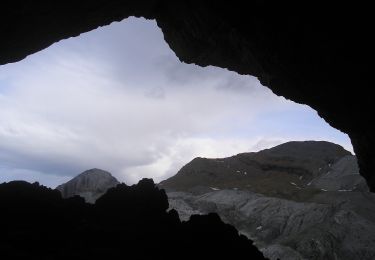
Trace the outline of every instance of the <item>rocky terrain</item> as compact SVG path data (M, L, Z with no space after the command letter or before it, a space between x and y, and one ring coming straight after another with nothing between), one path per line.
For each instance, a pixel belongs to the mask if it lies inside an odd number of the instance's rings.
M187 220L191 214L205 214L209 212L217 212L225 222L233 224L241 232L256 242L257 246L264 252L265 256L273 259L375 259L375 216L372 212L375 208L375 196L369 193L353 192L344 192L340 194L333 192L318 195L308 202L298 202L266 196L248 191L232 190L219 190L200 195L193 195L189 193L179 192L168 193L170 207L175 209L179 212L181 219Z
M85 171L72 179L66 183L59 185L56 189L60 191L63 198L67 198L72 197L76 195L80 196L84 198L86 202L93 203L100 197L110 188L114 187L119 184L119 181L115 178L108 172L98 169L91 169L86 171Z
M306 141L308 142L290 142L255 153L243 153L231 157L216 159L196 158L186 165L174 176L157 185L166 190L169 201L169 209L176 209L182 221L188 221L191 215L217 213L225 222L233 225L243 234L255 242L256 246L270 259L375 259L375 195L369 192L365 181L359 174L356 157L338 145L326 142ZM67 197L79 195L92 202L105 193L109 185L117 185L117 181L107 172L94 169L85 172L58 188Z
M225 222L233 224L241 232L254 240L265 256L274 259L375 259L375 195L369 192L364 180L358 173L358 168L355 157L338 145L325 142L290 142L273 148L254 153L240 154L229 158L217 159L196 158L181 169L176 175L160 184L160 187L167 188L170 206L178 211L181 218L187 220L191 214L205 214L209 212L217 212Z

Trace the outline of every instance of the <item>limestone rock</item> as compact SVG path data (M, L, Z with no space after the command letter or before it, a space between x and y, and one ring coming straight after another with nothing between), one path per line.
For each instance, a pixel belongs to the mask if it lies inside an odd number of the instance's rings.
M375 210L375 195L365 192L326 192L320 197L327 198L324 202L319 196L307 202L299 202L266 196L247 191L221 190L199 195L193 195L188 193L174 192L168 193L171 208L175 209L179 212L180 216L184 216L183 220L187 220L190 214L206 214L210 212L218 213L224 221L233 225L243 234L255 241L255 245L270 259L368 259L375 259L375 216L367 213ZM346 198L337 198L345 193ZM332 193L330 197L324 195Z

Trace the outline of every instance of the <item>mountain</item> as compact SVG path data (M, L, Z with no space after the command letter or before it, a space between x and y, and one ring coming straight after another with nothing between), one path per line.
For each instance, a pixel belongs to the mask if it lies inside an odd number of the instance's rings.
M183 167L176 175L160 183L159 186L169 191L179 191L190 192L194 194L200 194L215 190L230 189L248 190L269 196L302 201L323 190L368 190L367 186L364 180L359 174L356 158L342 147L332 143L320 141L307 141L303 142L290 142L282 144L273 148L251 153L242 153L231 157L218 159L196 158Z
M192 214L205 214L212 212L218 213L224 221L233 225L243 234L254 241L259 249L270 259L293 259L297 260L312 259L375 259L375 195L368 192L368 188L364 180L359 174L356 157L338 145L332 143L308 141L309 142L290 142L255 153L245 153L226 158L216 159L196 158L186 165L174 176L160 183L159 187L166 188L169 200L170 208L177 209L182 220L188 220Z
M84 198L86 202L93 203L100 197L110 188L117 186L120 182L108 172L106 171L94 168L83 172L66 183L59 185L56 189L60 191L63 198L68 198L73 196L78 195Z

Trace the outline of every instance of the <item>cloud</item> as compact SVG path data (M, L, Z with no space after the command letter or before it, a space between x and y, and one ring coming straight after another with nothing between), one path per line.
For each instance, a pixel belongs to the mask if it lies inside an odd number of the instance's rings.
M161 33L155 22L138 19L130 19L68 40L62 41L39 53L32 55L22 62L0 66L0 181L21 178L37 180L50 186L55 186L70 177L90 168L102 168L111 172L122 181L133 183L144 177L152 177L159 181L172 175L182 166L196 156L211 157L229 156L237 153L262 149L289 140L319 139L323 137L336 141L350 148L350 142L347 136L330 127L311 109L276 96L253 77L240 75L223 69L211 67L202 68L197 66L180 63L164 41Z
M146 91L145 94L146 97L158 99L164 99L165 97L165 92L164 88L160 87L152 87Z
M130 177L130 181L134 182L141 177L148 178L154 178L155 181L159 182L173 175L188 162L197 157L214 158L219 158L228 157L243 152L252 152L272 147L288 140L274 139L262 139L262 137L257 137L253 139L247 138L243 139L237 138L216 139L207 137L190 137L188 138L180 138L174 141L172 145L151 164L142 166L137 166L124 169L123 174Z

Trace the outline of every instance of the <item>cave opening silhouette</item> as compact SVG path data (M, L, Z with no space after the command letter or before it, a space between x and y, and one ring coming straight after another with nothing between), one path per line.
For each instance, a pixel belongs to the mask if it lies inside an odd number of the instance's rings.
M357 55L348 54L340 56L352 42L348 41L347 45L336 45L342 38L341 31L332 35L327 32L337 24L327 14L315 25L315 20L301 12L286 19L280 19L278 7L268 8L258 2L254 2L255 8L271 12L274 18L269 22L261 18L264 11L249 18L255 25L248 30L238 17L246 20L245 8L240 5L228 10L219 5L216 9L206 3L186 3L171 4L164 1L155 1L151 6L146 3L120 4L106 3L107 8L103 10L101 5L93 5L91 9L84 6L89 4L84 1L73 8L61 8L57 10L52 6L26 5L21 15L16 15L18 8L11 4L0 24L7 24L7 20L16 21L4 29L5 40L0 44L3 50L0 62L4 64L22 59L28 54L41 50L56 41L132 15L157 19L170 46L182 60L204 66L211 64L231 69L243 74L256 75L277 94L289 97L296 101L311 105L332 125L349 134L359 161L361 172L373 192L374 185L373 171L374 167L372 146L374 142L372 122L372 97L367 88L369 82L366 63L361 61L370 48L368 42L360 48L352 47L361 53ZM151 252L157 251L169 244L185 253L186 245L204 250L204 255L229 256L234 252L241 254L252 252L254 259L263 259L250 242L220 221L216 215L192 218L188 223L180 223L174 211L166 213L166 201L162 191L157 190L148 179L135 186L121 186L114 189L94 206L87 205L79 198L62 200L57 193L35 184L16 182L0 185L1 211L9 213L2 216L4 223L12 223L4 228L6 241L2 244L4 254L8 255L64 258L78 256L91 251L93 256L119 256L123 246L117 238L125 239L134 254L138 254L139 258L151 256ZM315 39L327 39L323 45L305 35L305 31L319 34ZM149 249L139 248L137 241L143 241L148 240ZM112 201L124 201L128 208L120 209ZM118 230L120 220L120 216L129 222ZM148 205L140 207L133 205L128 198L139 200L137 205ZM143 202L144 194L151 194L150 201ZM95 239L98 235L109 240L99 241ZM275 29L272 25L275 21L282 21ZM236 251L229 250L228 244L235 246ZM55 246L60 243L64 245L64 250ZM367 31L365 26L355 34ZM310 51L306 57L302 54L306 49ZM357 85L356 91L346 91ZM311 74L320 76L313 81ZM187 257L196 252L188 250ZM131 224L135 222L145 224L141 226ZM203 247L207 241L213 246ZM71 21L65 18L73 13ZM343 27L351 31L352 25ZM233 46L245 46L249 48L235 48ZM328 28L318 31L328 23ZM45 13L34 10L50 10ZM125 213L111 215L115 211ZM254 30L254 34L248 34L249 30ZM349 77L340 78L343 73ZM154 225L148 222L150 216ZM343 89L338 98L337 92ZM128 215L129 210L135 214ZM56 23L48 23L52 19ZM224 21L217 26L219 20ZM43 248L36 246L45 244ZM50 232L55 229L60 232ZM146 236L151 233L156 236ZM26 16L29 23L25 23Z

